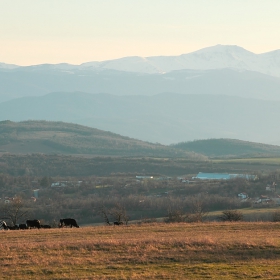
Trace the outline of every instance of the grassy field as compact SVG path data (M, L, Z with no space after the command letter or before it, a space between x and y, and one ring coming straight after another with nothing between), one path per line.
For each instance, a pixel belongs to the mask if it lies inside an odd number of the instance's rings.
M55 229L16 231L0 231L0 249L1 279L254 279L258 278L279 279L280 251L280 223L238 223L159 224L123 226L117 227L87 227L76 229Z

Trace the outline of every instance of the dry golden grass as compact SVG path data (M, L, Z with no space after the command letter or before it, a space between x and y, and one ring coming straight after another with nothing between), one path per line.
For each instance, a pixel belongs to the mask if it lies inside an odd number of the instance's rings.
M279 279L278 270L280 263L280 224L274 223L202 223L200 224L166 224L136 225L116 227L88 227L76 229L62 229L11 231L0 231L0 251L1 279L252 279L256 278Z

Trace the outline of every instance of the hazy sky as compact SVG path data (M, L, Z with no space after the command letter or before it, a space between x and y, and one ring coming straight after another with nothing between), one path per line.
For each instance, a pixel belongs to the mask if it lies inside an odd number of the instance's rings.
M22 65L65 62L79 64L83 62L104 60L136 55L141 56L168 55L177 55L197 50L209 46L220 44L238 45L256 53L260 53L280 49L280 0L154 0L0 0L0 62L11 63Z

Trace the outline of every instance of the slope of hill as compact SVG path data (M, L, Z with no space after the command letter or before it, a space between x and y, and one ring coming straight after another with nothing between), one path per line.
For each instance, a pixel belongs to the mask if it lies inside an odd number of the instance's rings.
M269 144L279 142L279 137L280 101L268 101L220 95L197 95L163 94L152 96L119 96L104 94L77 93L54 93L39 97L31 97L12 100L0 104L0 120L22 121L27 120L39 120L71 122L112 132L133 138L156 143L169 144L197 139L224 138L236 139Z
M36 153L43 153L48 154L52 153L71 154L83 154L103 156L142 156L171 157L176 156L178 157L203 158L193 153L184 152L158 144L153 144L125 137L112 133L79 125L60 122L32 121L21 122L17 123L9 121L2 121L0 124L0 152L7 152L15 154Z
M181 150L185 150L203 154L210 157L241 157L264 156L280 156L280 146L270 145L232 139L208 139L206 140L199 140L188 142L184 142L172 145L171 146L175 148L179 148Z

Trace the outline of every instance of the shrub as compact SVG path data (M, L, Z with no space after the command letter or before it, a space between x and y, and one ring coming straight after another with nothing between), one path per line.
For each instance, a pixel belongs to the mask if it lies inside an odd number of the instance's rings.
M169 208L168 211L168 217L164 219L164 222L169 223L181 222L185 222L186 220L186 214L181 210L183 209L173 209Z
M243 220L243 216L242 212L241 212L237 210L226 210L224 211L223 211L221 216L220 217L221 220L224 221L228 221L232 222L237 221L241 221Z
M280 222L280 210L277 210L273 212L272 219L273 222Z

